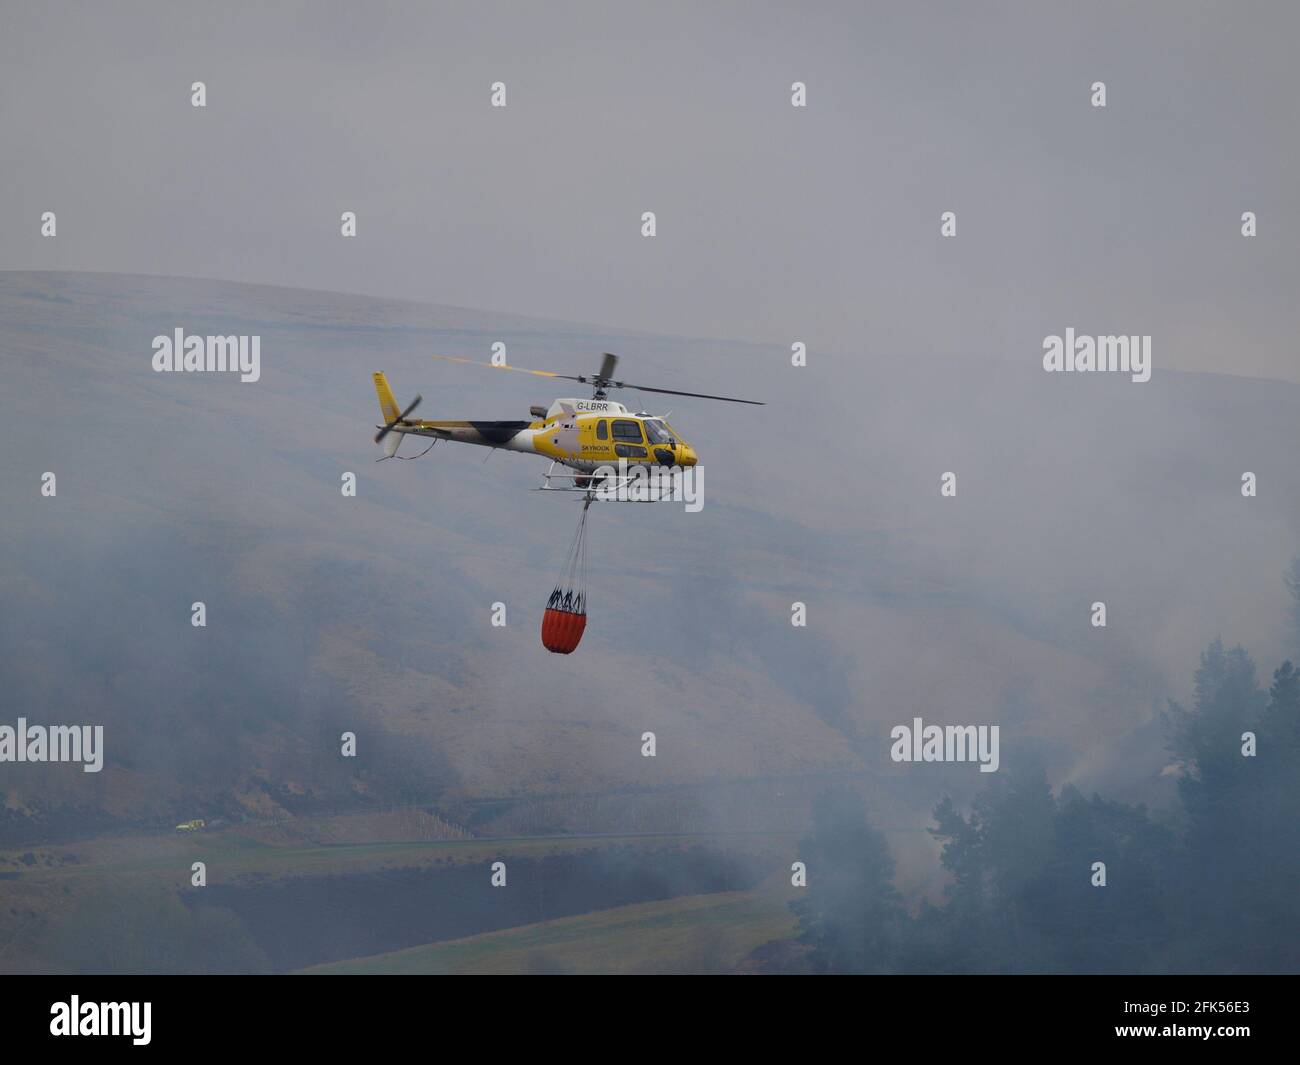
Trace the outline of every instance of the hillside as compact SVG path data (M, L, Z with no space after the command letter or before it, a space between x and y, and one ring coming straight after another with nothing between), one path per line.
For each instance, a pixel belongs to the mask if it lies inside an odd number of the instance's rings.
M1198 651L1218 633L1271 659L1285 599L1279 575L1300 541L1300 468L1293 462L1300 387L1265 381L1159 371L1148 385L1043 375L1036 351L928 356L849 350L791 368L787 349L600 331L592 327L327 293L203 281L54 273L0 273L0 411L4 435L0 676L10 719L104 722L108 765L94 776L68 766L3 766L0 785L14 838L171 824L192 815L260 819L420 803L473 832L797 827L822 781L856 779L884 823L916 841L904 876L929 881L928 809L947 790L966 795L980 782L973 766L901 766L888 762L889 728L901 722L1001 723L1003 759L1043 758L1053 778L1160 802L1169 790L1154 709L1183 690ZM542 461L443 445L418 462L375 463L372 370L384 368L402 400L424 393L424 416L511 418L555 397L547 381L435 363L431 351L485 360L499 339L516 365L588 373L605 349L621 353L626 376L644 383L766 398L761 409L674 399L671 419L704 459L706 507L603 507L592 517L591 622L577 655L548 656L536 637L541 612L577 514L573 499L536 494ZM262 380L151 372L151 339L175 330L261 335ZM1108 601L1108 629L1088 626L1089 603ZM940 499L939 474L958 471L959 497ZM339 758L339 734L358 733L358 759ZM1240 497L1241 471L1259 474L1259 498ZM790 627L793 600L808 603L809 627ZM640 757L642 732L658 735L658 757ZM57 498L39 495L45 470L58 473ZM207 628L190 627L193 601L207 603ZM344 471L358 474L358 498L339 494ZM490 627L492 603L507 604L508 626Z

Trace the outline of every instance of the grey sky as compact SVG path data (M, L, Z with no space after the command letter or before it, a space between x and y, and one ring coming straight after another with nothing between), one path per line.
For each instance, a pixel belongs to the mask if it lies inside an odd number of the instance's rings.
M879 356L964 355L1013 359L1037 370L1043 336L1060 332L1153 334L1155 365L1300 379L1296 342L1298 8L1292 4L273 4L20 4L0 3L0 267L188 275L349 291L679 334L765 341ZM358 239L338 236L342 210L359 213ZM941 211L958 212L957 239L939 239ZM57 211L58 238L40 238L39 215ZM808 83L808 109L789 106L793 80ZM1089 85L1106 81L1108 108L1089 107ZM208 84L207 110L189 106L192 81ZM1240 236L1242 211L1258 212L1259 237ZM489 107L489 85L506 82L509 107ZM640 214L657 212L659 236L640 237Z

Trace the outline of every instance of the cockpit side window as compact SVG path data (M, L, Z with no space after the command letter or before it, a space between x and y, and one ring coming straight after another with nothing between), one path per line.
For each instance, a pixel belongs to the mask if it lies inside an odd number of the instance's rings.
M637 443L642 443L642 436L639 422L632 420L613 420L612 425L612 432L615 440Z
M604 419L599 419L596 425L596 438L600 440L608 440L608 422Z
M643 424L649 443L653 445L675 445L676 441L667 428L664 422L658 419L646 420Z

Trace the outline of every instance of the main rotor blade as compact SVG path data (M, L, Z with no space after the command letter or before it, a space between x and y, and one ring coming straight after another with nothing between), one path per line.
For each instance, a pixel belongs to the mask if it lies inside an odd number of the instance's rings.
M584 377L560 374L548 371L529 369L516 366L481 362L464 358L430 353L432 357L445 361L493 369L500 369L526 373L538 376L571 380L585 383L588 379Z
M765 401L755 401L733 397L729 397L643 386L621 382L610 382L608 387L633 389L638 391L701 398L754 405L765 405Z
M431 353L431 357L445 361L495 369L501 369L527 373L532 375L573 381L608 388L628 388L640 391L757 405L765 405L764 401L755 401L737 398L636 385L608 379L617 362L617 356L604 352L600 373L596 376L564 374L515 366L480 362L464 358Z

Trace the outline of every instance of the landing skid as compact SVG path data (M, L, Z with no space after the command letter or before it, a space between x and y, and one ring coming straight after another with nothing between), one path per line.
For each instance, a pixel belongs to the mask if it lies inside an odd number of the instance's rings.
M672 501L672 483L667 480L656 489L648 489L645 476L623 475L601 475L580 472L552 461L537 490L579 494L587 497L588 501L619 502L657 502ZM640 492L647 493L647 498L627 498L634 485Z

